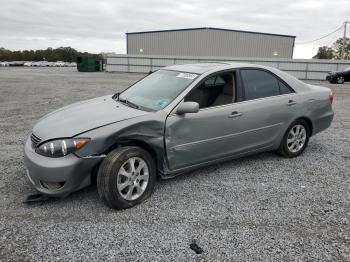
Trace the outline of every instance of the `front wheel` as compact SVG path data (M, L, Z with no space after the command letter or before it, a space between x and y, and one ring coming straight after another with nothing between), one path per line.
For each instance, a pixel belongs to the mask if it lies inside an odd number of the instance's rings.
M308 143L310 135L310 128L308 124L305 120L300 119L295 121L290 125L285 134L282 141L280 146L277 152L281 155L285 157L290 158L298 156L304 151Z
M153 158L151 156L148 152L138 147L120 147L110 152L100 166L97 178L97 188L100 197L107 206L117 209L124 209L132 207L140 203L146 199L152 194L156 180L156 170Z

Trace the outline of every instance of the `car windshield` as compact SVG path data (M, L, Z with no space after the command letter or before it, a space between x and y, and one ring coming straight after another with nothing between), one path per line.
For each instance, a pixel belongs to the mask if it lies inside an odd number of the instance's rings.
M184 72L163 70L160 70L155 72L144 78L127 89L119 95L119 100L128 104L135 107L147 109L156 111L164 108L176 98L188 85L194 81L198 76L197 74L188 73Z

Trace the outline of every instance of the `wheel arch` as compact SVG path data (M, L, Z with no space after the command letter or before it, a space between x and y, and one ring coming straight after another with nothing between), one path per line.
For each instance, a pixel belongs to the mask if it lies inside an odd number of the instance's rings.
M295 121L299 120L303 120L307 123L310 130L310 137L312 136L313 132L313 124L310 118L303 116L305 117L301 117L295 120Z
M115 149L119 147L132 146L136 146L141 148L148 152L154 160L155 166L156 166L157 174L158 176L159 170L158 163L160 163L160 160L159 160L155 149L150 145L144 141L137 139L123 139L115 142L115 143L108 147L108 149L103 153L106 155ZM99 168L102 162L102 161L97 164L94 167L91 172L90 176L92 184L96 184L96 181Z
M124 139L116 141L113 145L109 147L105 153L107 154L116 148L122 146L136 146L141 148L148 152L152 157L154 160L155 164L158 170L158 163L159 161L158 156L155 149L150 145L146 142L138 139L131 138L129 139Z

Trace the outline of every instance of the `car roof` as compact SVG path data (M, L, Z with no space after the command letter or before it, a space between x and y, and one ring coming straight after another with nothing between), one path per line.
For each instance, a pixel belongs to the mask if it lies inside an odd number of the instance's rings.
M236 68L245 67L256 67L265 68L264 66L260 66L258 65L245 63L229 62L205 62L207 63L202 63L184 64L168 66L161 69L167 70L178 71L193 73L198 74L202 74L210 71L214 71L224 69Z

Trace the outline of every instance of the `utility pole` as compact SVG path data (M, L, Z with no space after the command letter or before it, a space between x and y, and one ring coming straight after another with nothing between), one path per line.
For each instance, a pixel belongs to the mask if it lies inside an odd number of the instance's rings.
M347 24L350 23L350 21L345 21L344 23L344 27L343 42L343 48L341 58L346 59L346 38Z

